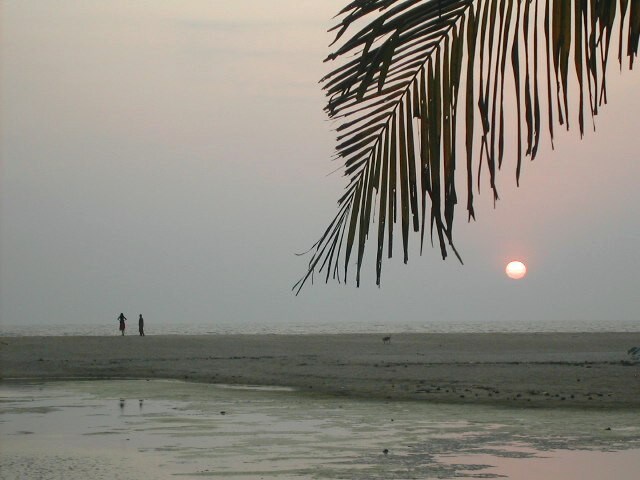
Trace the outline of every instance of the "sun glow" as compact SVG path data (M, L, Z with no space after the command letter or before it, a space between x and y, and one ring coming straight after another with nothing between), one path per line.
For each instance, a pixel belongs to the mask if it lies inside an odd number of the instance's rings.
M512 279L521 279L526 275L527 271L526 266L522 262L518 261L512 261L506 266L505 271L508 277Z

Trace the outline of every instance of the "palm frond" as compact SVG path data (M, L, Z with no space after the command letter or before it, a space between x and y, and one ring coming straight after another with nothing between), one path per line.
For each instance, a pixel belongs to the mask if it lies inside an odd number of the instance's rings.
M339 14L335 44L350 30L360 29L341 43L325 60L347 59L321 80L328 99L325 110L330 118L338 121L336 156L342 163L348 182L344 195L338 200L338 213L313 248L306 273L294 287L297 292L317 272L329 278L346 281L355 248L356 282L359 286L365 249L372 225L377 221L376 282L379 286L386 239L387 257L392 258L395 225L399 223L404 263L408 260L410 231L420 233L421 251L427 229L432 243L436 237L443 260L450 250L460 259L453 243L453 224L458 197L456 183L458 128L464 128L467 210L469 219L475 218L473 203L475 187L479 190L482 167L486 168L494 200L499 199L495 179L505 157L504 136L516 138L516 183L520 176L523 157L536 157L542 133L545 109L548 133L552 146L555 126L567 127L576 119L582 136L587 113L594 116L606 101L606 74L615 26L618 22L617 58L621 69L626 55L632 69L640 38L640 0L353 0ZM514 101L517 121L513 131L508 131L504 107ZM579 93L570 108L569 92L575 85Z

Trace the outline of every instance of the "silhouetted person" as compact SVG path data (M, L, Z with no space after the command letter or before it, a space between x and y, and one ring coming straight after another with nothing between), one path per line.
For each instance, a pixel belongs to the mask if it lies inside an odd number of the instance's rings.
M119 329L121 332L122 336L126 335L125 334L125 330L126 326L125 325L125 321L127 320L123 313L122 312L118 318L119 322Z
M139 335L141 336L145 336L144 331L144 320L142 314L140 314L139 317Z

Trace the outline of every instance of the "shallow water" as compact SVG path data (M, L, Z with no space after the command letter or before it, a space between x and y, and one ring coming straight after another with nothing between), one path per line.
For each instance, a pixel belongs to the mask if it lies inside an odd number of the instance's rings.
M437 478L591 479L631 477L640 467L640 425L637 412L508 409L487 407L438 405L409 402L367 401L305 395L288 389L237 387L169 381L135 381L92 381L0 386L1 478L63 478L67 479L102 478L134 479L155 478L342 478L346 479Z

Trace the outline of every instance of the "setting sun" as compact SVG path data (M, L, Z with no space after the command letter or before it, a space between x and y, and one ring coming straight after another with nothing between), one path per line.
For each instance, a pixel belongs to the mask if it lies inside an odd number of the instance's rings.
M521 279L526 275L527 271L526 266L522 262L518 261L512 261L506 266L505 271L508 277L515 279Z

